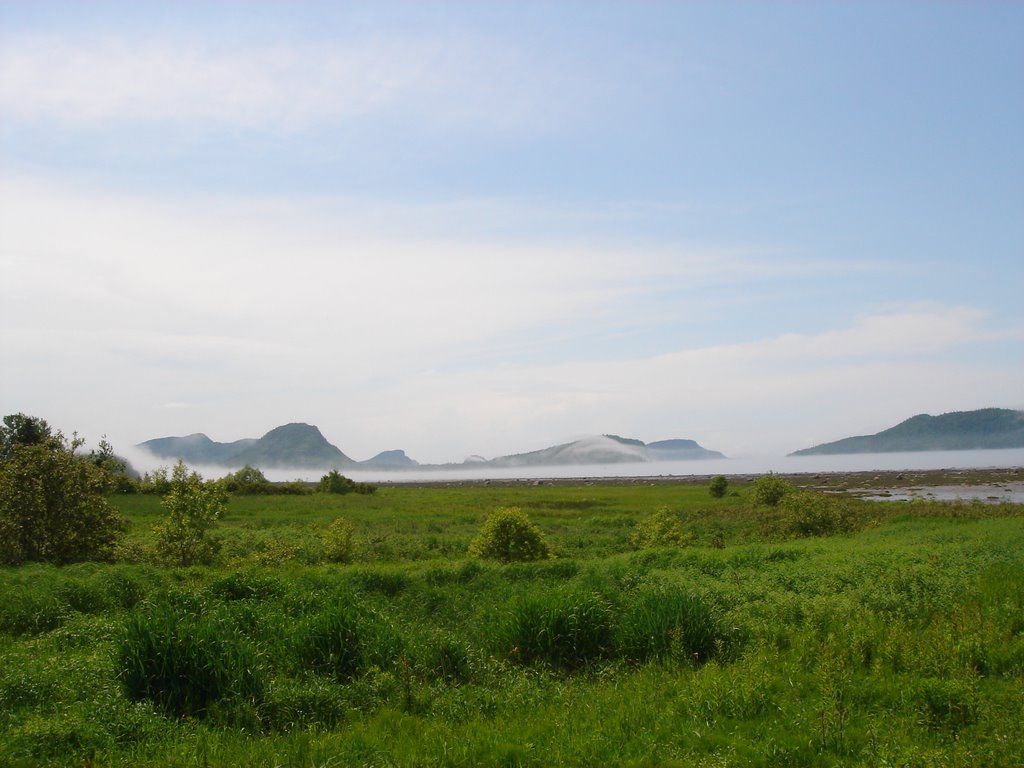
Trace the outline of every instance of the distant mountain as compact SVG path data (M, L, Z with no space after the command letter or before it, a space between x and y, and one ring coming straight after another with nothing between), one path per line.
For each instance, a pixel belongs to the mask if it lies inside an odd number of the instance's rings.
M1024 448L1024 412L1006 409L989 408L974 411L954 412L936 416L924 414L915 416L893 427L873 435L851 437L793 452L793 456L917 451Z
M181 437L157 438L138 445L159 458L173 460L182 459L188 463L232 467L248 465L261 468L305 468L316 469L349 467L358 464L325 439L317 427L308 424L294 423L274 428L259 439L246 439L228 443L217 443L202 433Z
M245 439L227 443L214 442L205 434L197 433L186 436L158 438L141 443L136 447L145 449L158 458L176 460L180 458L188 463L214 465L231 465L234 457L258 441L254 439Z
M491 467L523 467L596 464L637 463L667 460L725 458L720 452L704 449L693 440L670 440L647 444L639 440L610 435L599 435L531 452L500 457L486 462Z
M181 459L190 464L236 468L246 465L261 468L299 469L358 468L397 470L452 468L463 466L503 468L634 463L699 459L724 458L722 453L705 449L693 440L675 439L646 444L640 440L611 435L593 436L535 451L488 460L478 455L471 456L461 464L421 465L400 449L384 451L365 461L354 461L325 439L317 427L308 424L294 423L275 428L258 439L245 439L227 443L219 443L200 433L179 437L156 438L137 445L158 458L173 461Z
M403 450L389 450L380 453L370 459L358 463L363 466L374 467L401 468L412 468L420 465L419 463L407 456Z
M237 455L234 459L250 466L261 467L304 468L337 468L356 465L356 462L347 456L339 449L327 441L317 427L301 423L292 423L273 429Z

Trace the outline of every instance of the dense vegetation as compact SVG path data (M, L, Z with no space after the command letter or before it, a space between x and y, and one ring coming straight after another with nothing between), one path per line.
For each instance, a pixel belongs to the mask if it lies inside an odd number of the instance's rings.
M389 765L1006 766L1024 762L1024 506L926 502L874 503L798 489L775 475L718 489L697 484L385 486L374 493L266 494L257 471L210 483L179 466L163 474L164 494L115 493L116 484L103 486L118 533L101 552L104 562L33 562L0 570L0 765ZM0 464L8 464L26 440L8 429ZM74 470L103 463L96 453L72 457Z

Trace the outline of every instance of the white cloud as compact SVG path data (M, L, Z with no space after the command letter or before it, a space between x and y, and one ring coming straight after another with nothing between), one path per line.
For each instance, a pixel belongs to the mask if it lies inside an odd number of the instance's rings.
M397 115L449 128L462 123L512 129L538 129L567 114L591 89L564 70L533 77L537 64L524 54L496 41L456 38L380 38L324 44L224 48L205 42L187 43L157 39L101 40L53 36L27 38L9 37L0 51L0 114L27 120L55 120L77 126L99 125L110 121L167 122L189 128L207 122L289 131L319 123L358 119L370 115Z
M615 432L650 440L686 436L729 454L788 451L864 429L878 430L919 411L1017 404L1024 377L1016 358L1000 366L957 362L959 351L1002 339L1021 340L1019 329L991 333L986 313L969 306L913 304L836 321L819 333L767 335L748 343L692 344L661 355L598 354L573 345L574 334L600 337L618 332L624 321L656 325L665 304L650 307L650 296L671 287L700 299L703 287L746 275L735 293L757 292L764 277L749 278L751 253L657 248L626 248L538 241L424 237L405 221L400 208L388 212L331 200L303 206L275 202L163 201L114 196L37 180L13 179L0 183L0 349L10 371L0 390L5 410L40 414L62 428L134 442L162 435L204 431L220 441L255 435L286 421L311 421L348 454L364 459L383 449L401 447L423 462L529 450L580 433ZM519 347L552 344L558 364L541 364ZM794 260L773 272L771 278L808 272ZM816 265L824 280L833 279L825 264ZM656 346L673 350L667 337Z

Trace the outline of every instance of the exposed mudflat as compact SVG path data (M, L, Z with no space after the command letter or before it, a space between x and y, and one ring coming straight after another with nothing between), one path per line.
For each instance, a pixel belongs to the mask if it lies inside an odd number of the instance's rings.
M1024 503L1024 467L1013 468L921 470L917 471L874 471L779 474L798 487L875 499L902 500L918 498L938 500L978 500L995 503L1002 501ZM464 486L493 486L596 485L650 485L661 484L706 485L711 475L659 475L642 477L599 477L457 480L402 484L451 487ZM754 474L728 475L733 484L741 486L757 478Z

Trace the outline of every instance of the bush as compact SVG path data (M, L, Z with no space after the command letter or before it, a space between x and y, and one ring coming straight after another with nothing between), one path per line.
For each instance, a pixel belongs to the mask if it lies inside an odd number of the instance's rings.
M258 468L247 465L237 471L226 476L219 481L220 484L226 492L238 495L305 495L312 492L311 488L299 481L283 483L270 482Z
M138 492L145 494L159 495L161 496L165 495L170 491L171 487L169 476L169 472L167 467L160 467L152 471L152 473L146 471L138 481Z
M126 524L104 497L111 481L105 472L74 452L83 442L75 437L69 444L60 433L51 434L44 421L19 415L5 418L0 445L0 564L18 564L28 561L44 561L61 564L85 560L109 559L117 540Z
M226 492L241 495L252 495L273 493L273 486L258 468L247 465L237 471L226 476L219 481L221 486Z
M320 478L318 486L318 490L325 493L346 494L350 493L371 494L377 490L376 486L369 484L361 483L357 483L349 478L342 475L336 470L332 470Z
M354 536L354 525L348 520L344 518L337 518L329 524L323 536L324 556L328 561L338 563L349 563L352 559L355 547Z
M725 496L728 488L728 481L726 477L722 475L716 475L710 479L708 487L709 494L714 498L721 498Z
M174 565L183 566L211 563L219 552L221 543L212 536L212 532L223 513L225 505L224 490L216 483L203 481L198 473L188 471L184 463L179 461L173 470L169 490L162 503L168 512L168 520L156 530L156 550L160 558Z
M220 701L256 703L263 695L264 682L257 654L250 641L221 617L204 614L194 607L190 609L161 604L130 617L117 643L117 660L120 676L126 695L133 700L149 699L165 713L175 717L204 716L212 704Z
M538 527L531 522L526 514L518 507L496 509L486 520L478 535L469 545L469 554L482 559L495 559L504 563L547 559L550 555L550 549Z
M795 491L786 495L779 505L782 512L782 525L783 533L793 536L825 536L851 532L863 527L863 518L856 514L848 502L825 494L806 491Z
M787 494L794 490L793 486L786 480L772 473L757 478L752 486L752 499L757 505L772 506L777 506Z
M662 547L684 546L693 540L693 534L687 531L678 515L672 512L666 507L662 507L638 523L630 538L632 546L638 549Z

